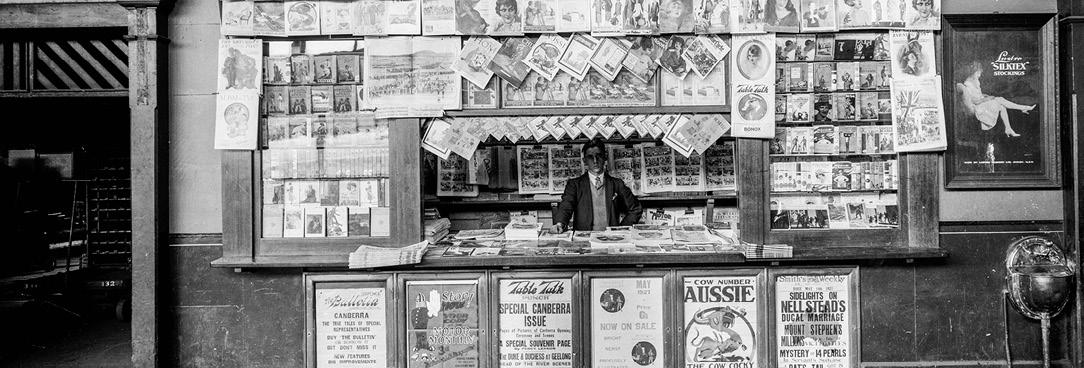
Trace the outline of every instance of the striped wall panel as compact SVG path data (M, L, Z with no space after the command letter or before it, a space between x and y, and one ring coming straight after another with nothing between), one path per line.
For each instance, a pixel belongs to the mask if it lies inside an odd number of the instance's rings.
M34 90L125 90L128 85L128 47L125 41L117 39L115 40L90 40L44 41L34 42L34 73L32 81Z
M26 42L0 42L0 91L15 91L25 89L26 61L25 52L26 46Z

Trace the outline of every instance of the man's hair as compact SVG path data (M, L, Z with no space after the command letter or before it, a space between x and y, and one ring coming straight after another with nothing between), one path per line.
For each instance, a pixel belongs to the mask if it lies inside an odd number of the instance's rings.
M606 152L605 143L601 138L596 137L582 146L581 154L585 156L588 149L593 148L598 148L605 157Z

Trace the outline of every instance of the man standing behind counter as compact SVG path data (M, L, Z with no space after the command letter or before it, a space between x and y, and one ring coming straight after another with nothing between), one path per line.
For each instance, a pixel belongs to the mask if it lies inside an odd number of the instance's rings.
M606 173L607 161L605 145L601 139L595 138L582 147L583 161L588 173L567 181L561 200L553 216L552 232L561 233L568 229L569 220L574 220L572 230L605 230L607 226L628 226L636 223L641 217L642 209L637 199L622 180L610 176ZM624 218L619 217L624 212Z

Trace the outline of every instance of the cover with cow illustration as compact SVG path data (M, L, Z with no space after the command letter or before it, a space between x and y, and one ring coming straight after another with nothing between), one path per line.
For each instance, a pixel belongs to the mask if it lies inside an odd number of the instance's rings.
M479 366L478 340L479 334L479 312L476 280L444 280L440 281L406 281L407 311L406 321L407 355L408 367L446 367L467 368Z
M684 343L685 351L684 360L687 368L723 367L713 363L726 362L725 367L750 368L759 366L757 351L756 327L758 315L757 304L758 293L756 276L737 276L733 277L685 277L683 290L685 331Z

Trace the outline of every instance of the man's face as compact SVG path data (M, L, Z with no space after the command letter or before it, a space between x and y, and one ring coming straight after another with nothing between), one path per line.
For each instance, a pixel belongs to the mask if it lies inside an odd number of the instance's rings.
M585 151L584 154L583 161L587 169L590 173L598 175L603 173L605 171L606 163L606 155L598 147L592 147Z
M823 116L828 114L828 113L830 109L827 105L822 105L818 107L817 106L818 113Z

